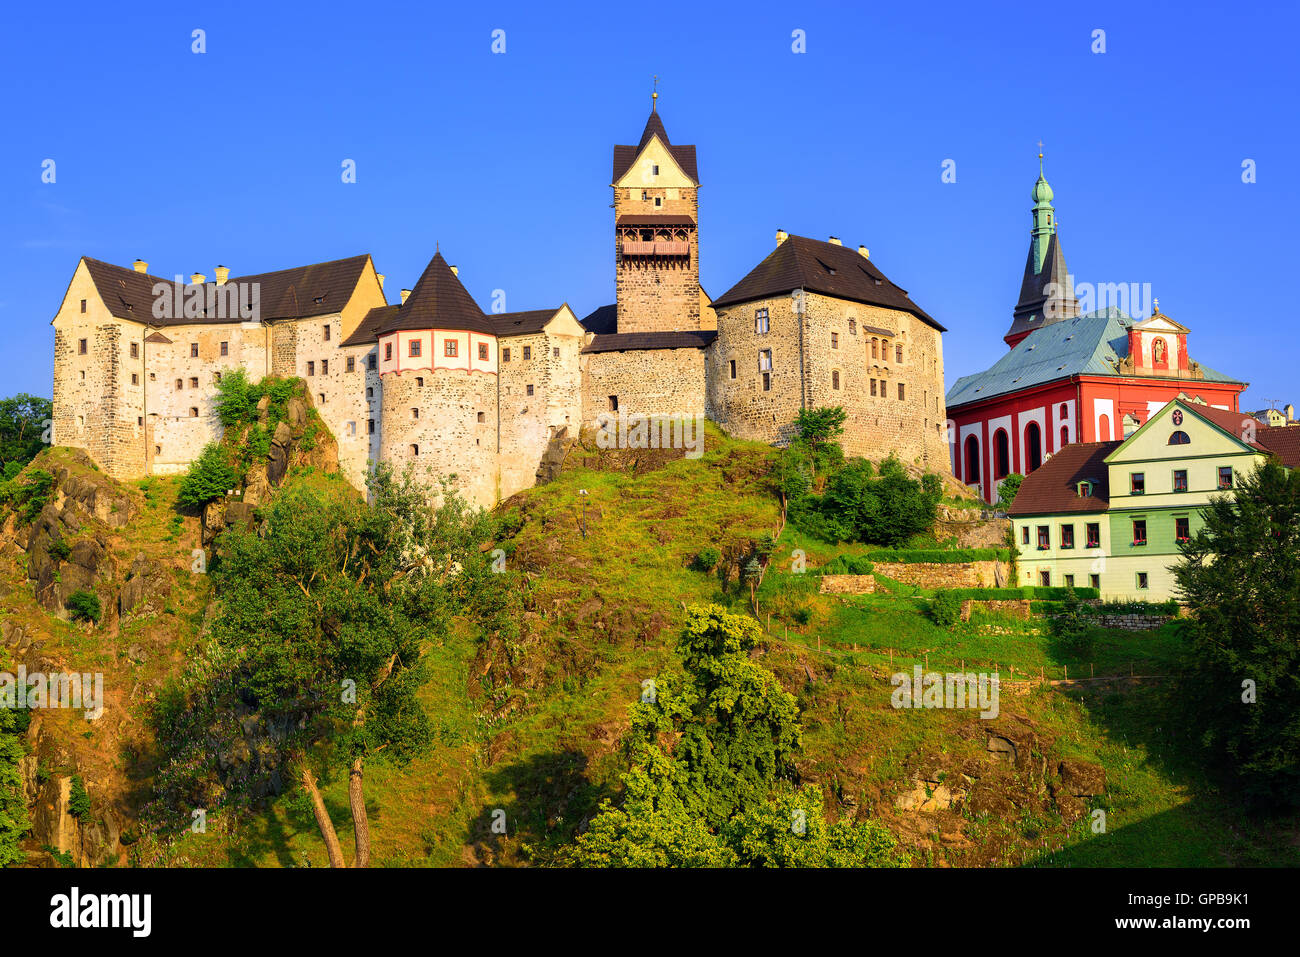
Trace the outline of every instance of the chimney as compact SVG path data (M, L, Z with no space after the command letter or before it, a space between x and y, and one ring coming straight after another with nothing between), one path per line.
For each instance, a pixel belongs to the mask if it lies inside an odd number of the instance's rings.
M385 274L376 273L377 278L378 282L381 287L381 291L383 289L385 278Z
M147 273L148 263L140 259L136 259L132 264L135 271L139 273Z
M458 265L450 265L450 269L454 276L458 276Z
M217 284L219 286L223 285L227 282L229 274L229 268L222 265L217 265L214 270Z
M194 284L204 284L206 280L205 274L195 273L191 277L191 282Z
M411 289L400 289L400 295L401 303L404 304L408 298L411 293Z
M841 240L837 237L831 235L828 239L828 243L839 246L842 245Z
M778 246L784 242L788 237L788 233L784 230L779 228L776 232L776 241Z
M864 245L859 245L858 251L862 257L869 259L869 249Z
M1292 422L1295 418L1293 405L1288 403L1288 404L1284 406L1284 410L1287 422Z

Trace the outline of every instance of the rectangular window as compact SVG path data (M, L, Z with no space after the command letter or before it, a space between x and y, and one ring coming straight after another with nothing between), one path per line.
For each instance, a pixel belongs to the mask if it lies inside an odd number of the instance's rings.
M523 351L522 356L523 360L531 360L531 346L525 345L523 347Z
M898 382L898 399L901 401L905 399L905 384L902 382Z
M1187 469L1173 471L1173 492L1184 492L1188 491Z
M1086 548L1100 548L1100 523L1086 523Z
M377 367L377 356L372 353L367 356L367 365L370 370L375 370Z
M895 346L896 358L896 362L901 364L903 360L903 348L900 344Z
M385 343L385 361L391 361L393 349L392 348L392 343Z
M323 326L323 335L324 341L331 341L331 327L328 323Z
M355 357L347 357L345 361L345 371L350 373L355 371Z
M421 356L422 346L422 341L418 339L412 339L408 345L408 356L413 358Z
M504 348L502 351L502 362L509 362L511 358L511 352L510 348Z
M1050 548L1050 526L1042 525L1037 527L1037 546L1039 550L1046 550Z
M322 375L328 375L328 361L329 360L325 359L321 361L321 371Z
M180 377L175 380L175 386L178 391L183 389L183 381Z
M1144 494L1145 487L1144 472L1131 473L1131 494L1136 495Z
M481 424L485 423L485 413L481 411L477 413L477 422Z
M199 382L198 377L191 377L189 382L190 388L194 389L198 388Z
M851 336L856 334L856 320L852 319L848 319L848 330Z
M1218 467L1218 489L1230 489L1233 487L1233 470L1231 466Z
M831 332L831 349L838 349L838 332Z
M833 390L839 390L840 386L840 374L838 370L832 370L832 386Z
M1100 589L1100 574L1090 574L1089 578L1090 582L1090 587Z
M534 396L534 388L533 384L528 384L526 387L526 396Z
M769 349L759 351L759 367L761 371L770 371L772 368L772 351Z
M307 376L315 376L315 361L307 361Z
M195 343L191 343L191 349L190 353L191 357L199 357L199 345L196 341Z
M411 411L411 416L414 420L419 418L419 411L418 407L412 407L410 411Z
M138 385L138 374L132 373L131 380L132 378L132 385Z
M87 313L87 300L83 298L80 302L80 313Z
M1074 528L1073 524L1064 524L1060 526L1060 548L1065 549L1074 549Z
M1075 576L1072 574L1068 574L1064 576L1064 583L1067 588L1073 588L1075 584Z
M1175 517L1175 537L1177 542L1187 542L1190 538L1190 522L1189 517Z
M130 345L130 358L139 358L139 344L133 341Z
M877 396L877 382L874 378L870 380L870 393L873 397Z
M353 437L356 433L356 425L355 421L349 421L347 424L347 434Z
M1137 572L1136 577L1136 582L1138 590L1145 590L1149 588L1149 584L1148 573L1144 572Z
M735 380L736 376L736 360L730 360L729 364L729 368L730 378Z
M458 357L458 340L449 340L444 341L444 353L445 357Z
M767 308L756 309L755 316L755 330L757 334L765 334L769 332L769 317Z
M83 338L79 339L78 352L83 355L87 354L88 348L88 339Z
M480 361L487 361L489 357L488 345L485 343L480 343L478 346L478 357Z
M1134 519L1132 522L1133 535L1132 544L1136 546L1143 546L1147 543L1146 522L1144 519Z
M560 347L553 347L553 358L560 358Z
M1030 540L1030 527L1026 525L1022 527L1022 544L1028 545Z
M608 398L608 410L612 412L618 411L618 395L610 395Z
M1051 574L1049 570L1040 571L1040 586L1045 587L1051 587Z
M227 356L229 353L229 341L221 341L220 344L220 356Z
M367 424L367 428L368 434L375 434L375 419L369 419Z
M771 387L771 373L765 371L762 375L762 381L763 391L770 391Z

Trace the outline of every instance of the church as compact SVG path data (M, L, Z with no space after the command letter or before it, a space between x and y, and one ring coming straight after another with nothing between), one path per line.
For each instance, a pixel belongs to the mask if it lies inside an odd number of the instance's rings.
M241 276L217 265L213 281L196 271L187 284L154 276L143 259L124 267L83 256L55 315L54 442L85 449L109 474L119 478L181 473L222 430L214 407L221 375L241 367L253 381L267 375L302 378L316 409L337 440L341 471L360 489L373 462L413 465L431 481L448 478L469 500L488 507L536 483L542 468L602 415L708 417L734 436L779 444L791 439L800 409L840 404L848 413L844 444L847 453L880 459L891 454L918 468L946 469L942 325L881 271L867 249L775 231L776 244L751 271L712 301L700 285L700 181L695 146L672 142L657 108L657 92L638 143L614 146L612 168L615 301L579 319L567 303L514 312L484 312L439 248L415 283L390 304L382 275L369 255Z
M959 378L946 393L949 453L953 475L976 490L986 502L997 502L1000 482L1013 472L1028 476L1049 457L1071 443L1120 441L1132 435L1157 411L1175 398L1235 414L1245 384L1190 358L1187 328L1156 308L1147 319L1134 319L1113 305L1082 315L1061 245L1053 202L1054 194L1043 173L1041 152L1040 173L1030 195L1033 203L1031 237L1019 296L1005 340L1010 350L985 371Z

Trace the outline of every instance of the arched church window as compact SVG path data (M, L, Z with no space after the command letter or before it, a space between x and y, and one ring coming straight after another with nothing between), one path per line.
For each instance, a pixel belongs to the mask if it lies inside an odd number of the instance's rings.
M1169 445L1181 445L1190 444L1190 439L1187 433L1180 430L1178 430L1171 433L1168 442Z

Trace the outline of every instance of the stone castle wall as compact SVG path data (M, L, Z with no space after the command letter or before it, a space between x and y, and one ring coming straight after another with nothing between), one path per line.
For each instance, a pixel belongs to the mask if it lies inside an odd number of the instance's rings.
M578 354L583 344L580 336L554 336L541 332L533 335L513 336L498 340L500 479L500 497L504 499L536 483L536 475L544 454L554 437L567 429L567 434L576 436L579 426L581 399Z
M623 256L620 233L615 229L615 253L618 331L622 333L701 329L701 314L699 286L699 245L698 228L691 226L688 257ZM680 215L698 223L697 189L685 187L615 189L615 215ZM661 199L661 206L654 207L655 198ZM643 191L648 199L641 199Z
M412 464L419 479L435 486L443 476L471 502L488 508L495 504L497 487L497 385L495 376L474 371L415 369L383 375L380 457L399 471Z
M590 353L582 355L582 427L594 427L598 415L611 411L610 396L617 396L617 412L631 415L654 416L706 414L706 350L697 348Z

